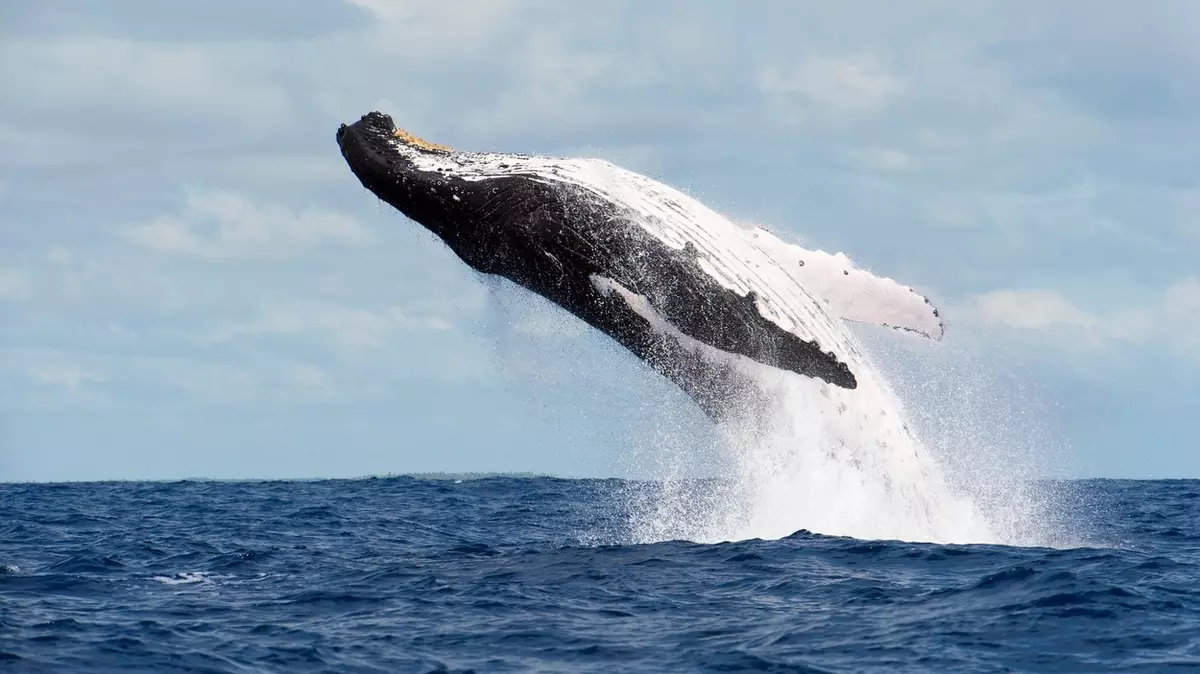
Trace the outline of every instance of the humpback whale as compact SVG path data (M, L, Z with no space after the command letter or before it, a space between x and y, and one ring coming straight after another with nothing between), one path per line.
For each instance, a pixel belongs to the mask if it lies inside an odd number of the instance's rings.
M546 298L612 338L686 392L712 419L720 421L739 405L761 404L764 393L748 373L748 361L809 377L843 389L855 389L866 361L842 320L876 323L938 339L944 330L937 310L916 290L857 267L844 255L810 250L785 242L765 229L739 226L686 194L603 160L457 150L426 141L397 127L389 115L373 111L335 133L346 164L366 189L439 237L462 261L479 272L501 276Z

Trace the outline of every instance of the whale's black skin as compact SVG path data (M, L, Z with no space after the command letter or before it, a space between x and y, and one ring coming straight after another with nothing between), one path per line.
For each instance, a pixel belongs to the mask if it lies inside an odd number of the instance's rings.
M592 283L592 275L612 279L634 293L646 296L670 323L686 336L725 352L826 381L845 388L855 388L857 382L847 366L812 342L805 341L770 322L757 311L753 296L741 296L723 287L701 270L690 247L679 250L668 247L630 220L637 214L582 188L568 184L551 184L518 174L466 181L448 171L422 171L396 150L393 120L374 111L351 125L341 125L335 137L351 170L368 190L441 238L466 264L483 273L499 275L547 298L608 335L686 391L710 417L721 420L738 404L761 404L762 391L728 359L701 358L689 344L658 329L631 308L620 294L601 291Z

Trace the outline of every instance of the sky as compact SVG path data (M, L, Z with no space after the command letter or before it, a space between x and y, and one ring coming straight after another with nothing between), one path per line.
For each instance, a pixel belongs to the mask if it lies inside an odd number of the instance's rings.
M664 444L710 443L712 430L685 397L615 345L537 298L471 272L436 239L367 194L345 167L333 139L337 126L378 108L421 137L460 148L602 157L680 188L739 222L760 224L921 289L943 310L948 334L940 345L870 332L920 417L943 412L984 428L985 441L1053 455L1048 475L1200 478L1200 13L1199 3L1088 1L773 2L440 0L162 3L157 0L7 0L0 9L0 459L0 481L122 479L326 477L422 471L529 471L588 476L637 474Z

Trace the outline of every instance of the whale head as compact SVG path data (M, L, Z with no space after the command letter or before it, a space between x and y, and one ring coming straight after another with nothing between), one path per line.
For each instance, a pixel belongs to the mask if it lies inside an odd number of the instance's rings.
M562 204L554 198L557 188L518 174L505 174L505 169L522 156L462 151L428 141L397 127L389 115L372 111L351 125L342 124L335 134L344 159L363 186L385 202L441 238L461 259L480 272L501 274L524 284L522 276L533 273L525 261L530 247L539 247L536 222L565 221L564 213L551 213L546 210Z
M351 125L341 124L336 133L336 139L345 160L353 173L368 190L406 215L441 236L452 233L454 200L448 181L452 178L442 170L426 170L420 164L421 155L446 158L454 152L451 148L429 142L396 127L391 117L379 112L370 112Z

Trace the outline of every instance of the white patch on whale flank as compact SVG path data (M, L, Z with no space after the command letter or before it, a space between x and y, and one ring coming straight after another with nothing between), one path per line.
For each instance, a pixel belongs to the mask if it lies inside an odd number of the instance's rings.
M741 358L751 359L719 349L694 338L682 332L657 311L645 296L635 293L611 278L593 274L588 277L594 288L606 296L617 293L634 312L647 321L656 332L672 337L683 347L713 362L725 362L736 361Z

